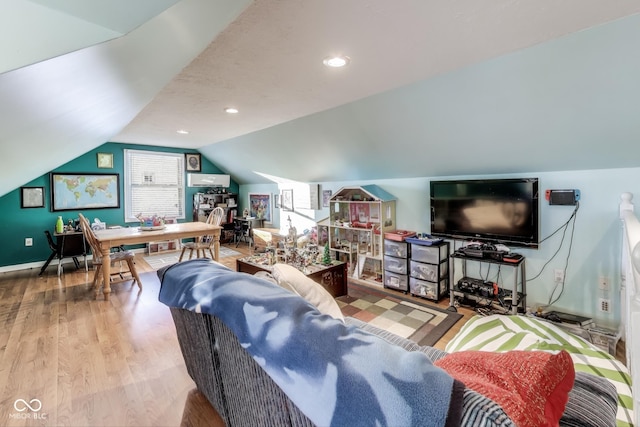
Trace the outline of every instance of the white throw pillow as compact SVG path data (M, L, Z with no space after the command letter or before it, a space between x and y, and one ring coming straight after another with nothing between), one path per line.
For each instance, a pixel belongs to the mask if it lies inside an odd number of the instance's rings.
M344 321L344 317L338 305L334 299L323 286L308 277L296 268L287 264L278 263L273 266L272 275L280 286L297 294L312 304L322 313L329 315L338 320Z

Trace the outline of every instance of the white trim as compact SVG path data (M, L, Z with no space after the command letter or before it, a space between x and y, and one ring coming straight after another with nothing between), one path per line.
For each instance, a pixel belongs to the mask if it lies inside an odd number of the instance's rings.
M28 263L11 265L5 266L0 267L0 273L3 273L16 271L32 269L40 269L45 263L45 261L37 261ZM131 249L132 252L139 253L146 253L146 246L141 248ZM59 264L59 259L55 259L51 261L48 267L55 266ZM67 262L72 262L73 257L65 257L62 261L63 266ZM87 261L92 260L92 255L87 255Z

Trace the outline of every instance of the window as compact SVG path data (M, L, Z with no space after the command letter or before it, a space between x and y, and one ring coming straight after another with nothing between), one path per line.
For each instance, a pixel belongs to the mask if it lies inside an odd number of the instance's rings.
M179 219L185 219L184 155L180 153L156 152L124 149L125 170L124 185L125 195L125 222L138 221L136 216L140 214L147 216L156 215Z

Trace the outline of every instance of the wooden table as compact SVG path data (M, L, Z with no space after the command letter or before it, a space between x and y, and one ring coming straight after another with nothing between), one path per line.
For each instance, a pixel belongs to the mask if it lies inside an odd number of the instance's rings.
M166 240L201 237L199 236L212 235L214 240L214 259L219 261L219 240L222 227L201 222L186 222L188 223L167 224L164 229L148 231L144 231L137 227L119 228L100 230L95 231L96 238L100 246L103 259L109 259L110 249L118 246L145 243L152 241ZM107 300L111 291L110 284L110 262L105 262L102 267L104 280L103 294Z
M319 264L314 264L307 267L302 271L305 275L323 286L334 298L340 296L347 294L347 276L346 263L335 261L332 265L326 266ZM258 271L271 271L271 266L251 262L251 257L241 258L236 260L236 271L254 274Z

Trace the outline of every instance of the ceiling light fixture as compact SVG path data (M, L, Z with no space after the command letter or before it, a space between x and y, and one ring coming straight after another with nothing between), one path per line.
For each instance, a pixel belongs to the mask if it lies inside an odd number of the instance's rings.
M189 131L184 129L180 129L175 132L179 134L185 135L189 134Z
M239 110L233 107L228 107L224 109L225 112L229 114L236 114L240 111Z
M338 56L326 57L323 61L324 65L329 67L336 68L343 67L349 64L350 60L351 59L347 56L340 55Z

